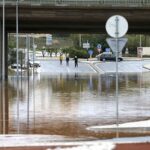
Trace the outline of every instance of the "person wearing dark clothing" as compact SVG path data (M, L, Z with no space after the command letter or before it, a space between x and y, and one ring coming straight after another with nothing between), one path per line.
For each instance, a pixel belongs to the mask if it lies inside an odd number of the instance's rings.
M76 55L74 59L75 63L75 67L78 67L78 59Z
M66 65L69 66L69 56L67 54L66 59Z

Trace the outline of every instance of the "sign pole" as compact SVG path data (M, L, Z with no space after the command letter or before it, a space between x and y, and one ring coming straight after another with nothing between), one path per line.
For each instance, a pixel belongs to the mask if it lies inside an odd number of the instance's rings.
M117 118L116 122L117 128L116 135L117 139L119 136L118 125L119 125L118 121L119 117L118 106L119 108L118 103L118 92L119 94L118 89L118 53L119 49L118 38L119 31L118 30L119 23L119 19L116 15L116 20L115 18L116 24L116 34L115 32L116 36L116 114Z
M3 0L3 21L2 21L3 23L2 28L3 28L2 35L3 36L2 39L3 40L2 45L2 75L1 73L2 77L2 88L1 86L2 90L1 92L2 98L2 111L3 109L2 113L3 111L3 117L2 115L3 119L2 119L3 121L3 134L5 134L6 128L5 130L6 124L5 125L6 121L6 116L5 112L6 114L5 106L5 102L6 104L5 99L5 77L6 79L5 69L6 65L5 67L5 60L6 62L5 57L5 0Z
M116 15L111 17L107 20L106 25L106 30L109 35L114 38L115 41L113 42L114 41L107 39L108 43L114 52L115 52L116 56L116 127L117 125L116 132L116 137L119 137L119 111L118 107L119 109L118 92L118 58L119 50L120 52L123 48L127 40L126 39L121 42L120 39L122 37L125 35L128 29L128 24L127 20L122 16ZM115 46L110 44L114 44L115 42Z
M87 43L88 45L88 41L87 39ZM87 50L88 52L88 48L87 46Z

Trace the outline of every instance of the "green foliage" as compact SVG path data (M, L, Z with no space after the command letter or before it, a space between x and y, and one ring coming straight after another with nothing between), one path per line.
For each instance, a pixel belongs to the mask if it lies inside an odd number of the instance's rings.
M89 56L89 55L86 49L83 49L83 43L86 43L87 41L90 43L90 47L89 49L93 50L93 57L99 53L97 50L97 44L101 44L102 48L102 52L107 48L109 47L106 41L106 38L109 38L109 36L105 34L64 34L56 33L58 34L53 34L53 40L52 45L48 46L46 44L46 39L45 37L35 38L35 41L34 41L37 46L36 50L43 51L41 50L46 50L49 54L51 57L53 52L54 53L56 54L58 52L68 53L73 56L76 55L83 58ZM130 57L131 56L137 56L137 47L139 47L140 45L140 37L143 48L144 47L150 46L150 37L147 35L131 34L126 36L128 40L128 41L123 51L124 54L126 48L128 48ZM10 49L12 49L16 47L16 39L14 35L13 34L9 36L9 38L8 45ZM25 48L26 46L26 42L25 38L19 38L19 47L21 48ZM33 42L31 37L31 43Z
M82 49L78 49L74 47L69 47L71 48L66 48L62 49L62 52L65 53L69 53L69 56L72 57L77 56L79 58L87 58L88 56L87 50Z
M16 55L16 51L12 49L9 49L8 61L8 65L9 65L13 64L17 62ZM24 60L25 60L25 54L21 51L19 51L18 54L19 60L18 58L18 63L22 65Z
M8 46L11 50L12 49L16 47L16 43L13 41L9 41Z
M57 48L51 48L48 47L44 49L49 53L50 57L52 57L52 53L55 53L55 56L57 54L58 50Z
M10 49L9 51L8 62L9 65L15 63L16 63L16 52L15 51Z
M143 35L131 34L133 35L129 34L131 35L127 35L128 42L127 43L126 47L128 47L130 57L131 56L137 56L137 47L141 46L140 45L140 35L141 37L141 41L142 45L145 45L146 44L144 40L145 38L145 36Z
M93 52L93 57L98 54L97 48L97 44L101 44L102 46L102 51L106 50L104 49L108 47L109 47L107 43L106 42L107 35L105 34L81 34L79 38L79 34L73 34L70 36L74 43L74 47L77 49L83 49L82 47L83 45L78 44L81 42L82 44L88 42L90 43L90 47L89 49L93 50L94 54ZM80 42L80 38L81 36L81 40Z

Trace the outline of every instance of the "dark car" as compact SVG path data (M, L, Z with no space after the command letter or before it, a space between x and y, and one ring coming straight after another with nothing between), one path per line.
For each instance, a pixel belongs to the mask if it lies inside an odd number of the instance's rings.
M116 61L116 57L111 53L103 53L98 55L97 54L96 58L101 61ZM122 61L124 59L122 57L118 57L118 61Z
M35 68L40 67L40 62L38 61L29 61L29 66L32 67L37 67Z

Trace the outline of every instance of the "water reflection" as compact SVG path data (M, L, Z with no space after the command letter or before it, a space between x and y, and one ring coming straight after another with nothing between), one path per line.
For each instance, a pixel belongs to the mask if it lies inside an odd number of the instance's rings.
M43 75L35 74L35 76L29 76L29 78L25 76L20 77L18 86L19 96L19 133L32 134L44 134L61 135L73 137L82 137L86 138L90 137L97 138L111 136L107 134L107 135L100 134L92 131L87 131L86 127L94 125L99 125L112 124L116 123L116 111L115 88L115 74L91 75L80 75L82 74L66 75L62 74L56 75ZM127 122L132 121L146 119L150 117L150 112L149 108L150 104L149 98L150 94L150 84L149 73L145 73L141 74L119 74L119 102L118 113L119 117L118 119L119 123ZM1 93L5 93L6 96L1 96L0 102L1 112L0 119L0 133L3 134L3 121L6 125L5 130L6 133L17 133L18 124L17 121L17 78L14 76L10 76L8 81L5 85L5 90L3 90L1 85ZM5 97L5 109L3 109L4 103L3 98Z

